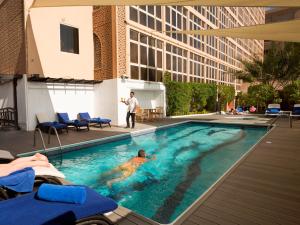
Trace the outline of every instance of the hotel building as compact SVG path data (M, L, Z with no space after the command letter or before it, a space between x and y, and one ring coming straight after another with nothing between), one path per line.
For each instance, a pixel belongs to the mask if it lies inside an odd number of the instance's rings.
M101 63L98 63L99 67L95 74L97 79L110 79L124 75L132 79L148 81L161 82L165 71L169 71L172 75L172 79L181 82L199 82L232 85L240 91L240 82L227 72L241 68L240 60L250 59L254 57L263 58L264 42L256 40L246 40L230 38L221 38L210 36L192 35L169 33L167 31L186 30L194 30L224 28L262 24L266 21L264 8L221 7L183 6L107 6L107 7L94 7L94 35L101 46L101 51L95 48L96 58L112 60L111 68L107 70L107 63L103 64L104 69L100 72ZM107 72L115 70L109 77ZM109 24L107 18L111 18Z

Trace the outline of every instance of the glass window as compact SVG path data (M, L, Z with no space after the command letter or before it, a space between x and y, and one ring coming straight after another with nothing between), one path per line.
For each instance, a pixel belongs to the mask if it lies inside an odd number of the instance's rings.
M147 44L147 35L143 34L140 34L140 39L141 43Z
M133 40L138 41L138 32L134 31L135 30L130 30L130 39Z
M141 71L141 80L148 80L147 77L147 68L143 68L142 66Z
M133 63L138 63L138 45L133 43L130 43L130 61Z
M150 37L149 38L149 45L155 47L155 40L157 39Z
M157 66L158 68L162 68L162 52L161 51L157 51Z
M146 14L142 12L140 12L140 24L141 24L145 26L147 25L146 20Z
M161 6L156 6L156 17L161 18Z
M156 81L155 76L155 70L153 69L149 69L149 81Z
M138 22L138 13L136 9L132 7L130 7L130 20L137 22Z
M140 63L146 65L147 65L147 48L144 46L140 46Z
M158 70L157 73L157 80L158 82L162 82L162 71Z
M163 47L163 42L159 40L157 40L157 48L158 48L162 49Z
M166 68L167 70L171 70L171 55L170 54L166 54Z
M76 28L69 26L61 24L60 27L60 32L61 50L62 52L66 52L70 53L79 54L79 30Z
M148 49L149 59L149 66L155 67L155 50L151 48Z
M150 16L148 16L148 27L152 29L155 29L154 18Z
M172 10L172 25L175 26L176 26L176 12Z
M148 6L148 12L153 15L154 15L154 6Z
M175 56L173 56L173 60L172 65L173 71L177 71L177 57Z
M131 79L139 79L139 68L136 66L131 66Z
M158 31L162 31L162 23L160 21L156 20L156 30Z
M166 22L170 23L170 8L168 7L166 7Z

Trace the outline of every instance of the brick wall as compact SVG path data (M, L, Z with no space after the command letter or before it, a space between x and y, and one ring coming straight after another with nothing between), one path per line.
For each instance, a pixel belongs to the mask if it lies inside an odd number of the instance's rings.
M126 15L125 6L118 6L116 10L117 15L116 20L117 43L117 75L120 76L126 74L126 42L127 38L126 31L126 23L125 25Z
M114 54L115 48L114 37L115 33L113 27L114 19L113 21L114 15L114 6L100 6L94 8L93 17L93 25L94 33L100 42L100 44L94 43L95 49L95 57L102 57L100 60L95 58L95 62L94 79L99 80L111 79L116 77L114 70L115 69L114 65L115 65L116 58L114 57L115 53Z
M4 0L0 5L0 74L22 74L26 73L26 65L25 42L24 19L24 11L23 0Z

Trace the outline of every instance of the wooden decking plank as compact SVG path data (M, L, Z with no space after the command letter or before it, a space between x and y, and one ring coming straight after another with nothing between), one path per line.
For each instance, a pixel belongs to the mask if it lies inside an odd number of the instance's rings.
M203 218L210 221L214 222L218 224L227 225L236 225L237 223L230 221L230 219L222 217L220 214L213 212L213 211L206 208L202 208L201 206L201 210L198 210L194 212L193 216L200 217L198 218Z
M272 203L279 206L289 212L292 213L294 212L299 215L299 211L295 209L299 209L298 205L291 204L290 201L279 199L275 197L263 194L256 192L245 190L243 190L239 188L235 188L231 186L224 185L217 191L221 190L219 191L225 192L225 197L227 193L231 194L235 194L237 199L241 201L243 201L244 197L247 198L251 198L256 201L259 202L266 203L264 204ZM253 204L255 207L255 202Z
M213 201L209 201L205 203L205 206L209 206L209 207L214 209L220 211L233 215L237 216L246 221L251 222L254 224L271 225L280 224L278 223L277 223L275 218L266 215L260 212L247 209L245 207L241 207L237 205L224 201L219 201L215 200ZM201 210L201 206L199 210L200 212Z
M213 221L200 217L197 216L193 214L193 215L188 218L188 221L191 221L198 225L221 225Z
M282 208L280 204L274 204L273 202L261 201L254 199L250 197L250 198L244 195L233 194L225 193L219 193L223 191L218 190L218 193L216 193L211 197L211 201L215 200L218 201L225 201L232 204L238 205L247 209L254 209L259 211L267 215L273 216L277 220L283 224L288 221L290 222L288 223L300 224L299 212L295 211L294 213L289 210L286 210Z
M251 221L246 221L245 219L241 219L241 218L223 211L217 210L206 205L202 205L202 206L198 208L199 209L195 212L196 216L198 212L210 213L215 215L220 218L225 219L235 224L252 225L253 225L253 222Z
M300 197L293 194L285 191L281 191L277 189L270 187L260 185L251 183L245 183L236 178L234 179L229 179L224 182L224 185L227 185L251 191L256 192L262 193L266 195L274 196L275 198L282 199L289 201L295 204L298 203L299 207L300 207Z
M300 189L297 188L297 186L300 186L300 182L296 180L295 178L293 182L292 182L284 177L280 177L278 176L275 178L270 177L275 175L271 174L267 175L263 175L260 173L252 174L254 173L242 173L240 170L239 173L234 175L235 176L230 179L234 180L239 181L247 183L251 183L253 185L268 187L273 188L279 190L277 191L287 192L298 197L300 197Z

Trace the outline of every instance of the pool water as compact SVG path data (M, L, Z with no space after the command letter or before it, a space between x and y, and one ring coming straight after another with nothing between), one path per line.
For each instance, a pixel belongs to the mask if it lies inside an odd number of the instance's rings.
M152 133L145 134L66 153L63 156L63 162L61 166L58 158L52 158L51 162L66 175L66 179L76 184L84 184L104 195L113 198L121 205L128 208L137 213L161 223L169 223L173 221L202 194L214 183L266 133L266 127L254 127L190 122L158 130ZM107 184L108 181L121 175L104 176L103 174L134 157L139 149L145 149L147 154L156 155L156 160L151 160L139 167L135 173L123 181L114 183L110 188Z

